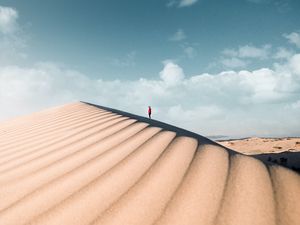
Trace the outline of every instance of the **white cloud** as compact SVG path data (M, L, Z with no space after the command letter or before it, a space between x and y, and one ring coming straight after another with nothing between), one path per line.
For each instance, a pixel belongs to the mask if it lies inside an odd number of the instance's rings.
M290 107L294 109L300 110L300 100L298 101L297 101L291 104Z
M248 63L244 60L234 57L230 58L223 58L220 60L223 65L229 68L241 68L246 67Z
M99 78L92 78L77 71L67 69L52 63L38 63L29 67L19 66L12 63L8 65L0 64L0 119L3 119L74 101L81 100L115 108L142 115L146 115L147 105L153 106L153 118L169 123L206 135L214 135L219 134L245 136L252 135L284 135L288 136L299 135L300 121L296 119L300 113L299 101L300 97L300 54L292 54L286 61L275 64L273 68L264 68L253 71L225 71L215 74L205 74L186 76L183 69L176 63L170 60L165 61L161 72L151 79L142 78L130 81L110 80L103 80ZM224 51L224 56L244 61L262 55L251 49L241 48ZM118 61L119 65L130 65L123 59L134 58L135 53L130 53ZM241 62L232 60L230 65L242 66ZM7 38L7 33L3 37Z
M169 0L167 3L167 7L171 7L175 6L180 8L182 7L186 7L191 6L198 2L198 0Z
M169 0L166 5L168 7L172 7L176 5L177 3L177 1L175 0Z
M288 40L291 44L295 44L299 49L300 47L300 34L296 32L291 32L293 33L287 34L282 35L287 39L288 39Z
M12 64L23 61L27 58L27 54L23 50L27 47L26 42L26 38L21 37L13 35L9 35L9 36L0 34L0 66Z
M14 8L0 6L0 66L11 64L24 60L27 56L23 49L27 47L26 42L27 38L23 34L17 20L18 18L18 13Z
M273 58L278 59L287 59L292 58L290 57L294 54L293 51L287 49L283 47L279 47L278 49L277 47L277 51L273 57Z
M222 51L222 53L223 55L231 57L237 57L238 55L238 51L237 51L233 49L227 49L229 48L225 49Z
M292 72L298 75L299 75L299 80L300 78L300 54L295 54L297 55L293 55L290 60L289 63L290 66L292 70Z
M163 70L160 72L160 76L163 81L169 86L172 86L177 85L183 80L185 76L182 68L176 64L171 61L165 61Z
M148 105L153 106L155 119L180 126L205 135L218 134L224 134L245 136L250 135L299 135L300 122L296 119L299 115L300 111L298 104L300 97L300 54L295 54L285 63L276 65L274 69L266 68L253 71L226 71L216 74L202 74L187 77L179 65L171 61L164 62L164 66L158 77L154 79L147 79L143 78L136 80L128 81L93 79L81 73L63 68L51 63L36 64L30 68L15 66L0 67L0 93L1 111L0 115L2 119L14 115L26 113L56 105L78 100L91 102L143 115Z
M195 57L196 57L197 53L197 51L195 50L196 49L190 46L184 48L184 52L187 57L191 59Z
M186 35L184 31L182 29L178 29L175 34L174 33L170 39L172 41L181 41L185 39L186 39Z
M222 55L223 55L220 59L220 63L226 67L235 69L236 68L244 68L250 64L253 60L265 60L269 57L271 49L271 45L265 45L261 47L257 47L252 45L243 45L245 46L240 46L236 49L233 49L227 48L222 51Z
M223 55L230 56L230 57L247 58L251 58L264 59L268 58L270 52L271 46L272 45L265 45L261 47L257 47L250 45L243 45L245 46L241 46L237 49L226 49L222 51Z
M179 4L179 7L185 7L190 6L196 3L198 0L181 0Z
M5 33L3 34L8 34L12 33L17 29L17 25L16 21L18 17L18 12L14 9L13 8L0 6L0 32Z
M196 106L192 108L194 109L187 109L183 108L181 104L180 104L169 107L167 114L170 118L170 119L187 123L190 123L197 120L198 119L200 114L203 119L207 119L216 118L222 117L223 112L218 106L211 104L212 105L202 106Z
M268 57L269 53L269 51L271 47L270 45L264 45L263 47L259 48L250 45L246 45L239 48L239 56L242 58L253 58L266 59Z

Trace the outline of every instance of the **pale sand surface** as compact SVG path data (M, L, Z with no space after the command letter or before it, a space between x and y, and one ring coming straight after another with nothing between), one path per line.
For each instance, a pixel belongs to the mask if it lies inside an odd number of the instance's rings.
M298 137L282 138L267 138L253 137L251 138L240 139L234 140L230 140L218 141L218 143L226 147L242 153L252 155L252 154L269 153L278 153L287 151L292 152L300 152L300 138Z
M118 111L79 102L65 105L0 123L0 224L11 225L33 224L46 225L93 225L97 224L126 225L164 225L191 225L195 224L212 225L234 224L257 225L273 224L292 225L300 224L300 174L277 165L266 164L252 157L236 153L196 134L162 123Z

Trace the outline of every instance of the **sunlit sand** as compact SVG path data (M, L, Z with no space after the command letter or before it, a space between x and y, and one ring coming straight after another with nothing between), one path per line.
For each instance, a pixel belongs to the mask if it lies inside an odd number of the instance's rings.
M167 124L119 111L78 102L46 110L0 123L0 224L7 225L37 224L44 225L87 225L91 224L118 225L148 225L152 224L163 225L192 225L196 224L211 225L215 224L258 225L274 224L295 225L300 222L300 177L298 173L283 167L263 162L251 156L244 155L224 147L204 137Z

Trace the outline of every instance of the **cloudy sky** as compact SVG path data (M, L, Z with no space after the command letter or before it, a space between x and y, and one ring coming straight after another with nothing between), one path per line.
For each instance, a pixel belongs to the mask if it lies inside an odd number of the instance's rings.
M6 119L57 105L80 100L115 108L145 116L149 104L153 107L154 118L206 135L251 136L300 136L300 0L234 0L228 1L206 0L91 0L87 1L73 0L0 0L0 120Z

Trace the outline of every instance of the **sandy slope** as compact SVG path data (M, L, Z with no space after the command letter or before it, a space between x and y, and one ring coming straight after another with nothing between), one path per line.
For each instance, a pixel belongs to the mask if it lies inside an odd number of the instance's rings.
M97 224L132 225L155 224L159 225L168 224L205 224L285 224L290 225L300 224L300 178L299 174L279 166L267 166L257 159L236 153L200 136L172 126L119 111L82 103L74 103L0 123L0 224L11 225L33 224L50 225L65 224L80 225Z

